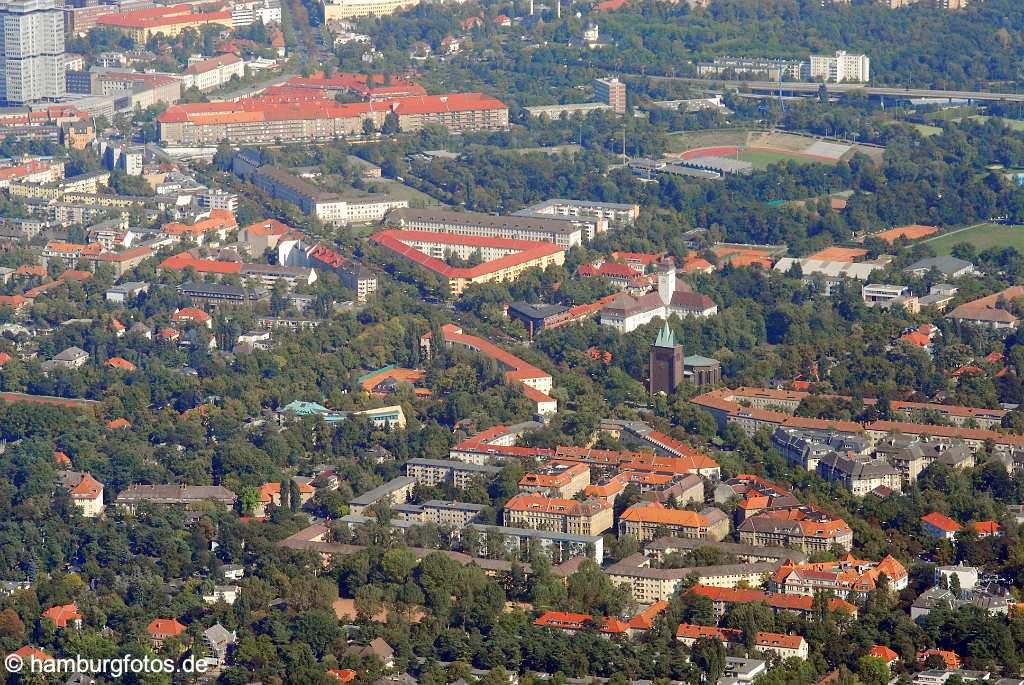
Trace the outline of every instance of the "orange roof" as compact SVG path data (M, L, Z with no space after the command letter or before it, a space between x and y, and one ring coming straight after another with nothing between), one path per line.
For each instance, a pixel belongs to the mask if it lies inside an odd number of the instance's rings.
M46 268L40 265L24 264L26 265L21 265L16 268L15 273L19 275L28 275L42 277L46 277L47 273Z
M881 659L888 664L899 659L899 655L895 651L884 645L875 645L869 650L868 655Z
M69 269L62 273L58 278L58 280L65 281L69 280L82 281L90 279L93 275L92 272L80 270L71 270Z
M190 307L186 307L178 310L171 316L171 320L176 322L189 321L207 322L212 320L211 315L201 309Z
M147 626L146 630L151 636L155 637L174 636L179 635L186 630L185 626L175 619L171 619L155 618Z
M678 626L676 634L677 639L691 639L696 640L704 638L716 639L723 642L741 642L743 635L743 631L736 629L722 628L693 624L682 623Z
M30 303L29 300L21 295L0 295L0 306L9 306L15 309L18 309Z
M450 234L400 230L383 230L370 237L372 241L446 279L459 278L469 280L521 264L563 252L563 248L552 243L531 241L512 240L479 236L467 236ZM472 267L452 267L442 260L428 255L406 243L415 241L425 243L460 245L476 247L501 249L505 255Z
M196 258L186 251L167 258L160 264L160 268L178 271L182 271L189 267L200 273L216 273L220 274L241 273L241 262L225 262Z
M78 484L73 487L69 490L69 494L74 498L94 499L102 495L103 485L93 478L89 472L85 472Z
M576 630L583 629L593 618L590 614L574 613L551 611L547 611L534 621L534 625L564 629L569 629Z
M115 368L131 372L137 369L135 365L122 357L116 356L106 361L106 365Z
M603 500L596 500L584 501L560 498L550 498L537 494L520 494L509 499L505 504L505 509L512 511L524 511L550 513L569 516L592 515L598 512L610 508L609 504Z
M22 658L23 663L29 663L33 658L37 661L53 661L54 657L35 647L26 645L11 653Z
M937 655L941 657L947 669L951 670L960 668L961 660L958 654L954 651L935 649L929 649L918 652L917 657L918 661L925 662L930 656Z
M327 673L343 683L348 683L353 681L357 675L357 671L350 669L328 669Z
M867 256L868 250L861 248L850 248L835 246L831 246L808 256L807 259L821 260L826 261L855 262Z
M573 463L567 467L555 473L527 473L519 480L519 487L534 487L555 488L563 486L569 483L572 479L585 472L589 472L589 467L581 463Z
M620 521L627 521L694 528L708 525L707 517L699 513L687 510L680 510L668 508L659 503L654 502L650 503L639 503L631 506L621 514Z
M61 464L72 464L71 460L67 454L62 451L54 451L54 459L56 463Z
M132 424L126 419L122 418L118 418L108 422L106 425L107 428L117 430L117 429L130 428Z
M900 238L904 238L908 240L915 240L938 233L939 229L935 227L915 224L898 227L870 235L871 238L877 238L891 244Z
M228 210L218 209L212 209L209 217L189 225L178 223L170 223L163 225L162 232L172 235L181 235L200 236L212 231L231 230L237 227L237 222L233 213Z
M81 621L85 618L79 612L77 605L73 603L71 604L53 606L42 613L42 617L49 619L54 623L57 628L66 628L69 622L76 621Z
M975 531L980 535L987 535L989 536L996 535L1002 530L1000 525L994 521L981 521L973 524Z
M945 515L938 512L933 512L922 517L920 520L938 529L948 533L956 532L962 529L961 525Z
M192 13L187 5L179 5L171 7L157 7L122 13L114 13L101 16L96 20L98 24L103 25L131 29L147 29L154 30L164 27L185 24L201 24L213 22L230 22L231 16L230 11L226 11L203 13Z
M665 600L659 600L631 618L628 623L629 628L635 630L648 630L652 628L656 617L668 608L668 602Z
M267 503L271 502L273 498L280 495L280 482L266 482L258 488L258 493L262 502ZM299 490L301 494L314 494L315 489L310 483L299 483Z
M244 227L243 231L247 234L266 236L283 236L293 231L297 231L288 225L275 219L268 219L263 221L257 222Z

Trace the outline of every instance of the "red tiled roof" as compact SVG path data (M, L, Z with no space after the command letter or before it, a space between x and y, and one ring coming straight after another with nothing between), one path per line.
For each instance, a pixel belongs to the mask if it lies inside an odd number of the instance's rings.
M116 356L106 361L106 365L115 368L127 371L133 371L137 368L133 363L119 356Z
M147 626L146 631L153 637L162 637L179 635L185 631L186 627L175 619L171 619L155 618Z
M938 529L948 533L956 532L962 529L961 525L945 515L938 512L933 512L920 518L922 521Z
M563 252L563 248L552 243L512 240L479 236L470 236L416 231L386 230L375 234L370 238L375 242L433 272L445 278L471 279L522 263ZM432 242L431 243L500 248L515 252L472 267L452 267L443 261L427 255L402 241Z
M881 659L888 664L899 659L899 655L895 651L884 645L875 645L869 650L868 655Z
M66 628L71 621L80 621L84 618L78 609L77 604L70 604L53 606L42 613L42 617L51 620L57 628Z

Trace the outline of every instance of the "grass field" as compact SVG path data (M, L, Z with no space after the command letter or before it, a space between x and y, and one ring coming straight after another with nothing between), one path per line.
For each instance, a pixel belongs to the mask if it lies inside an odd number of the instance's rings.
M745 145L747 141L748 130L722 130L688 131L668 134L668 152L682 152L696 148L735 145Z
M916 129L924 136L932 136L940 134L942 131L941 127L923 124L913 123L912 126Z
M965 242L970 243L979 251L992 247L1013 247L1024 254L1024 226L1012 226L986 223L956 231L946 233L924 241L940 255L949 254L953 246L958 243Z
M414 206L431 206L441 204L438 200L416 189L397 181L386 179L373 179L368 181L368 185L383 186L386 193L398 199L407 201Z
M1024 131L1024 121L1004 118L1000 120L1010 129L1016 131ZM981 122L986 121L992 117L982 115L976 115L969 118Z
M759 150L746 150L738 153L738 159L752 163L756 169L765 169L770 165L789 160L793 161L799 164L821 163L828 164L826 160L819 160L803 157L788 155L782 152L767 151Z

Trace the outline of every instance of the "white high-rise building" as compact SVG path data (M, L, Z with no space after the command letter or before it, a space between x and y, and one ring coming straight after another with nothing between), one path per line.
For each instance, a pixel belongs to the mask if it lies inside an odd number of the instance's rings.
M870 79L870 59L862 54L853 55L842 51L837 51L834 56L811 55L810 60L810 75L812 79L821 78L825 81L837 83L846 82L856 82L867 83Z
M0 0L0 63L2 70L0 81L0 100L10 104L22 104L40 100L63 97L66 93L64 66L64 25L62 9L58 7L55 0Z

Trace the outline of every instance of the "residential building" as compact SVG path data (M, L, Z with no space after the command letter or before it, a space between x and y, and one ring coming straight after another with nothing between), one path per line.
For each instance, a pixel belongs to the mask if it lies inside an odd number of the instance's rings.
M692 583L695 578L703 585L730 588L762 585L779 566L779 561L676 568L652 568L651 559L637 552L608 567L605 571L612 582L628 588L634 600L641 604L668 600L682 588Z
M90 357L88 353L80 348L72 346L55 355L50 361L44 363L44 368L48 370L55 369L61 369L72 370L80 368L86 364Z
M374 16L378 17L387 16L399 10L417 5L420 0L322 0L323 13L325 23L365 16Z
M802 552L786 548L755 546L723 541L716 542L698 539L674 537L660 537L643 545L643 553L662 562L667 554L684 554L701 549L710 549L735 557L742 562L750 564L765 562L773 563L776 569L782 562L789 561L798 564L806 562L808 557Z
M787 595L742 588L726 588L699 584L689 589L688 592L708 598L712 603L715 616L720 620L730 606L758 602L763 603L775 612L791 612L808 618L815 613L815 597L807 595ZM833 612L839 612L853 617L857 616L857 606L840 598L829 598L828 608Z
M64 76L64 25L62 7L54 0L6 0L0 7L0 100L10 105L21 105L41 100L62 98L66 92Z
M202 92L214 90L229 83L232 77L239 79L245 77L245 66L243 60L238 56L230 53L206 59L189 60L189 65L183 74L182 83L184 89L195 88Z
M909 576L906 568L892 556L887 556L878 562L859 560L849 554L837 561L814 563L794 563L787 560L774 572L768 581L768 589L785 594L808 595L812 596L822 591L853 602L862 603L870 593L882 587L880 581L884 576L889 592L897 593L908 586Z
M793 658L806 659L808 655L808 645L802 636L758 631L755 636L753 650L774 654L781 659ZM722 642L724 648L728 650L733 646L744 645L743 631L734 629L711 627L683 623L677 629L677 640L691 646L699 639L715 639Z
M209 628L203 631L203 639L216 666L221 667L226 665L229 651L234 645L237 639L236 631L229 631L218 622Z
M464 333L461 328L453 324L445 324L441 330L444 337L444 344L477 352L493 359L504 373L507 381L521 383L527 399L534 403L537 415L544 415L557 411L557 401L550 397L552 386L552 378L550 374L522 360L490 342ZM429 353L433 334L428 333L420 338L420 345Z
M849 54L844 51L836 51L834 56L822 55L810 55L810 78L836 83L855 82L866 83L870 82L870 59L862 54Z
M237 499L235 494L222 486L166 485L140 485L130 486L121 492L116 499L116 504L132 512L141 505L164 506L181 506L189 508L208 503L218 504L229 509L233 507Z
M282 9L280 0L246 0L239 2L233 2L231 9L231 18L233 27L238 28L248 26L258 22L268 26L272 24L280 24L282 17Z
M81 473L73 471L60 471L60 477L61 483L66 490L72 502L80 511L83 517L94 518L101 516L104 509L103 493L104 485L98 481L88 472Z
M532 546L538 545L547 552L555 564L560 564L571 559L582 556L590 558L600 565L604 561L603 550L604 538L600 535L588 535L530 528L520 528L472 523L469 525L479 532L481 545L480 554L485 557L493 552L507 552L516 559L527 560ZM487 547L493 540L502 546L502 550L492 550Z
M439 526L458 530L463 528L478 518L484 508L481 504L452 501L428 500L421 505L424 520Z
M489 238L499 238L518 241L551 242L566 249L581 244L583 236L580 228L572 223L561 219L511 215L501 216L472 212L461 212L442 209L424 208L407 208L388 213L387 222L389 226L408 231L438 233Z
M963 526L947 516L938 512L933 512L921 517L922 527L925 533L940 538L947 540L954 540L957 533L963 529Z
M519 494L506 501L503 512L503 522L505 526L539 529L581 535L599 535L613 526L613 508L606 500L594 499L583 501L559 498L551 498L535 494Z
M533 493L562 498L573 498L577 493L582 492L590 485L590 468L584 463L566 463L556 462L548 464L523 475L519 482L519 491L523 493Z
M903 480L901 473L885 460L866 457L849 456L833 452L819 459L816 470L825 481L841 483L856 496L863 496L881 487L888 488L895 492L901 492Z
M482 479L489 481L496 477L503 469L499 466L488 465L452 460L438 460L419 458L415 458L405 462L405 470L406 476L413 478L418 484L429 487L444 483L451 483L455 488L464 489L477 479Z
M180 636L185 632L186 626L174 619L155 618L146 626L146 631L155 648L160 648L167 639Z
M282 168L268 165L258 168L249 179L255 186L274 198L295 204L306 214L315 216L324 222L336 225L344 225L382 220L391 210L408 206L408 202L385 196L346 200L337 194L328 192Z
M749 517L740 523L737 529L740 543L756 545L792 547L805 552L826 551L835 547L847 552L852 548L852 529L841 519L831 519L822 515L810 515L800 520L774 515L770 512Z
M440 125L455 133L486 130L508 130L508 108L503 102L481 93L454 94L398 98L370 102L339 103L332 99L311 99L307 96L264 96L224 102L183 104L171 107L158 117L160 139L170 145L214 145L223 140L236 144L262 144L327 141L352 136L363 136L366 120L379 130L389 113L397 116L402 132L414 132L430 124Z
M383 502L390 506L404 503L408 501L417 481L413 477L404 476L395 478L352 499L349 504L351 514L361 515L376 504Z
M48 619L59 629L66 629L68 628L77 629L81 628L84 618L75 603L63 605L58 605L51 607L42 613L42 619Z
M631 535L642 542L669 535L674 537L704 539L715 541L722 540L729 532L729 518L719 508L707 507L699 513L687 510L669 508L659 502L641 502L631 506L620 515L618 529L620 535Z
M509 318L522 322L529 338L531 340L544 329L552 329L573 321L569 307L563 305L541 304L531 304L524 302L514 302L508 305L506 314Z
M160 6L119 13L109 14L99 17L96 21L96 25L115 29L132 38L136 43L145 44L153 35L162 34L167 38L175 37L188 27L198 32L205 26L222 26L228 28L232 28L231 11L218 11L201 13L195 12L189 4L174 5Z
M627 96L625 83L614 77L608 77L595 79L593 83L596 96L598 100L607 103L610 107L612 112L619 114L625 114L627 105Z

